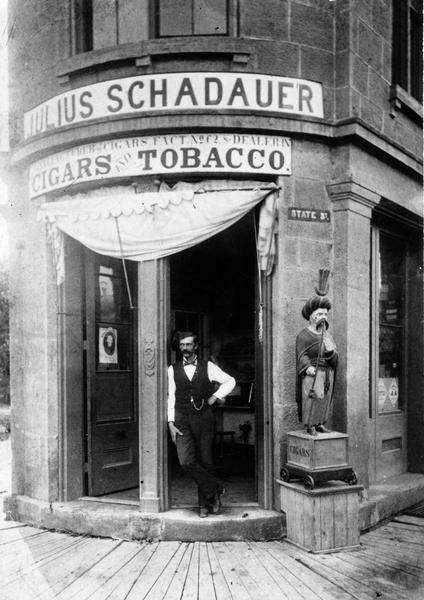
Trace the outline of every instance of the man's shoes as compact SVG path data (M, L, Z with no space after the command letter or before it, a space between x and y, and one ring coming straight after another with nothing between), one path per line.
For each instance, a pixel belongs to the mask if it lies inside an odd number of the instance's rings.
M329 433L332 431L324 426L325 425L320 424L316 426L316 431L320 433Z
M210 511L211 509L212 514L217 515L220 513L222 505L221 498L221 497L225 492L225 488L220 488L220 490L216 492L216 493L213 498L213 500L210 506Z
M208 509L205 507L200 507L199 512L199 514L200 518L204 518L208 517L209 513Z
M309 426L311 427L307 427L306 431L309 435L314 436L318 435L317 434L317 432L314 426Z

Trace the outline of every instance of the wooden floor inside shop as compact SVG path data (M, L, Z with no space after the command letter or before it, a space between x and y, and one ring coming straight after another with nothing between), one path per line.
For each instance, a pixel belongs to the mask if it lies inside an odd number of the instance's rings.
M223 507L246 506L252 506L258 503L256 490L254 456L254 447L241 444L225 444L221 447L215 446L214 462L217 476L226 490L222 499ZM168 465L170 508L191 508L198 506L197 486L190 478L186 476L180 466L174 449L170 446L169 450L170 460ZM139 488L132 489L111 493L94 498L101 501L137 505L139 501Z
M224 508L225 507L249 505L253 505L257 502L256 498L255 483L252 475L250 478L244 475L228 474L220 478L226 490L222 498ZM189 508L197 506L197 488L194 482L183 474L180 469L175 469L174 474L170 482L170 496L172 508ZM95 499L106 501L119 503L138 504L139 500L139 492L138 488L132 488L134 489L108 494Z
M424 518L404 514L376 529L361 536L361 548L356 551L318 555L299 550L285 541L257 542L199 542L193 543L171 542L143 543L76 536L42 530L14 522L0 521L0 596L1 600L177 600L280 600L373 600L377 598L396 600L422 600L424 596Z

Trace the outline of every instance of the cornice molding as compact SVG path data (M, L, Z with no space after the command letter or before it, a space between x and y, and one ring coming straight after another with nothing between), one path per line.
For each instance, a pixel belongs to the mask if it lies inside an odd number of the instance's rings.
M190 37L172 38L172 43L168 38L145 40L141 42L124 44L107 49L96 50L75 55L69 58L63 59L57 64L56 75L60 84L68 84L71 77L79 75L83 71L91 70L112 63L134 61L134 65L139 68L149 68L156 57L186 54L210 54L220 57L233 55L232 60L245 63L249 61L251 57L255 58L252 54L255 45L251 40L222 36L217 37L209 36L196 36L196 38ZM240 54L244 57L241 61Z
M326 185L328 195L333 204L333 209L335 213L343 211L351 211L370 219L372 211L380 202L381 196L369 189L351 180Z

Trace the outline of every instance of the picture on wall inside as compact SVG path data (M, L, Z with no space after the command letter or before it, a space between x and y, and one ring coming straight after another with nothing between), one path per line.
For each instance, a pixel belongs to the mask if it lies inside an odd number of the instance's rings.
M117 329L110 327L99 327L99 363L104 365L105 364L109 365L118 363L117 336Z

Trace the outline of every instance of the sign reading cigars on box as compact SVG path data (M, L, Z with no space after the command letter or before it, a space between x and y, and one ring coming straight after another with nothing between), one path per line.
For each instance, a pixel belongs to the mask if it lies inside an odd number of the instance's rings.
M239 173L262 174L278 176L291 174L291 139L285 137L254 134L217 133L180 133L166 135L144 136L106 140L73 147L42 159L31 165L29 176L29 194L31 198L77 184L113 178L172 173Z
M109 117L134 116L156 112L173 114L179 111L247 111L251 113L263 112L301 116L322 119L323 115L322 84L300 79L250 73L190 72L192 73L166 73L127 77L92 84L69 90L46 101L24 114L24 136L26 140L38 135L54 131L66 127Z

